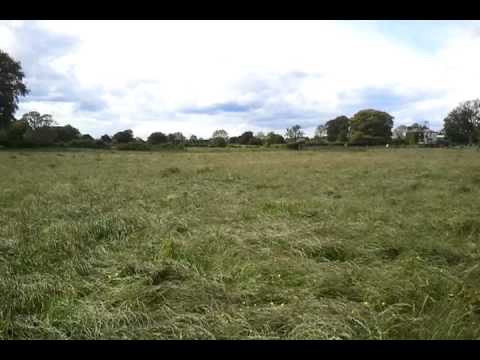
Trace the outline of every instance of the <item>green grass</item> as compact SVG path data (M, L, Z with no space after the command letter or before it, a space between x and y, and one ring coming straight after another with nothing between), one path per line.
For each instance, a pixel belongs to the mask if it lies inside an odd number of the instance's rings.
M6 151L0 153L0 338L111 339L480 339L480 153L476 151L445 149L371 149L367 151L249 151L124 152L80 151L74 152Z

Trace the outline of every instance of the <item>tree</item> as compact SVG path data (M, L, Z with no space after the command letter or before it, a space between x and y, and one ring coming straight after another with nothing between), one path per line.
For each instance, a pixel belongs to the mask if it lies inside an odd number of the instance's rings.
M273 132L269 132L266 137L266 143L267 145L280 144L284 144L285 142L285 140L283 136L279 134L277 134Z
M299 138L304 136L304 132L301 130L301 126L299 125L294 125L293 127L289 128L287 128L286 133L286 137L291 141L292 141L296 142Z
M189 144L193 145L197 145L199 142L199 138L198 140L197 136L192 134L189 139L188 142Z
M23 81L25 75L22 70L21 63L11 58L7 53L0 50L0 128L6 128L9 123L14 120L14 114L18 107L19 97L27 95L29 91Z
M112 141L116 143L128 143L133 141L134 140L133 131L130 129L122 131L116 133L112 138Z
M223 137L215 137L211 139L211 144L216 147L226 147L227 145L227 140Z
M33 111L27 113L22 116L21 120L26 122L29 126L31 129L35 130L42 127L50 127L56 123L53 119L53 118L50 114L46 114L42 115L38 112L37 111Z
M349 135L350 119L346 116L340 116L328 121L325 125L327 133L327 140L333 142L337 141L340 142L347 142Z
M252 131L247 131L240 135L240 136L238 139L238 143L242 145L249 145L251 140L254 136Z
M264 133L265 132L260 131L254 136L257 138L263 141L265 140L266 136Z
M444 121L444 128L447 138L453 142L463 144L468 144L470 145L480 140L480 100L478 99L464 102L460 104L448 114Z
M63 126L53 127L53 128L56 132L56 142L61 142L66 143L71 141L80 137L80 131L70 125L68 125L61 127Z
M250 139L249 145L253 145L258 146L263 145L263 143L262 139L259 138L255 136Z
M112 138L107 134L106 134L102 136L101 136L100 140L107 144L108 144L112 142Z
M150 144L162 144L167 142L168 140L167 135L161 132L154 132L148 137L147 142Z
M85 134L80 137L83 140L94 141L94 138L89 134Z
M28 128L24 136L24 140L25 144L39 146L53 146L57 138L57 133L56 129L52 127L45 126L34 129Z
M390 141L392 133L391 130L393 126L393 117L388 113L372 109L358 111L351 119L351 141L353 144L374 145L384 144Z
M24 121L20 120L19 121L15 121L11 122L6 132L7 136L8 144L9 145L17 146L23 143L23 138L25 134L29 128L28 124Z
M168 140L170 143L178 145L178 144L182 144L184 143L186 139L184 135L180 132L174 132L176 133L172 133L167 136Z
M315 131L315 137L318 138L323 138L327 136L326 134L327 132L327 128L326 124L321 124L319 125L318 125Z
M225 130L222 129L214 131L212 135L212 139L219 138L223 138L224 140L228 140L228 134Z

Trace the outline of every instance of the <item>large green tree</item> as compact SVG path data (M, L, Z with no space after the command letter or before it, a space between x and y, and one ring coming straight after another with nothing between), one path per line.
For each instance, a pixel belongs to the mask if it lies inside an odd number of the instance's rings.
M18 107L19 97L27 95L29 91L23 80L25 75L22 70L20 62L16 61L5 52L0 49L0 128L6 128L10 122L14 120L14 114Z
M447 138L454 143L471 144L480 140L480 100L478 99L464 102L460 104L448 114L444 121L444 128Z
M346 116L340 116L329 121L325 124L327 132L327 141L335 141L344 142L348 140L349 133L350 119Z
M350 123L351 125L351 143L356 144L369 145L367 144L375 145L388 143L391 140L393 123L393 116L385 112L372 109L366 109L358 112L353 116Z

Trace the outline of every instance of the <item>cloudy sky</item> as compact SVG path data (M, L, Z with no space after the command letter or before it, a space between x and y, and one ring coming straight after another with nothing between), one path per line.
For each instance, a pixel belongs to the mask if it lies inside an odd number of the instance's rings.
M209 137L214 130L223 128L232 136L247 130L285 132L285 128L298 123L311 135L317 125L339 115L351 116L360 109L373 108L389 112L395 117L395 125L427 121L434 128L439 129L447 112L461 101L480 97L480 22L470 21L37 21L0 21L0 47L22 63L31 92L21 103L17 116L32 110L52 114L60 124L70 123L82 131L97 136L130 128L137 136L146 137L153 131L171 132L181 131L186 135Z

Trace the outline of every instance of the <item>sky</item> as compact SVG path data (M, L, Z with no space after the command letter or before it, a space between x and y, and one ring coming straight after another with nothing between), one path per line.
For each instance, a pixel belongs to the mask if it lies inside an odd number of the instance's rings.
M96 137L131 128L136 136L147 138L150 133L157 131L168 133L180 131L184 134L207 138L217 129L224 129L233 137L245 131L273 131L284 134L286 128L299 123L310 136L319 124L341 115L352 116L359 110L371 108L388 112L394 117L395 126L427 121L432 129L440 129L448 112L460 102L480 97L480 21L240 21L0 21L0 48L21 62L31 94L21 99L17 117L30 110L51 114L60 125L69 124Z

